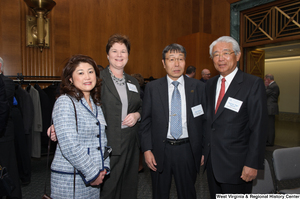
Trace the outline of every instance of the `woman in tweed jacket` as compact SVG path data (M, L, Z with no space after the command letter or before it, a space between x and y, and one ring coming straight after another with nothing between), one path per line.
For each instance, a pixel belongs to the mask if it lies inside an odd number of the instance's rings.
M99 183L101 184L105 176L109 171L109 157L105 161L103 157L107 141L105 130L106 124L100 104L100 87L101 81L99 78L99 70L95 62L90 57L82 55L74 55L68 62L63 70L61 87L60 91L61 95L55 103L52 115L58 142L54 158L51 167L51 198L73 198L73 192L74 168L76 169L75 186L75 198L80 198L99 199L100 195Z

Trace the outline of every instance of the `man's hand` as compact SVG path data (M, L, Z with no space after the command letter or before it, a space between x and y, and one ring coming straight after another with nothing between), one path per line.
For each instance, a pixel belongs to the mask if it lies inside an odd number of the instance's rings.
M205 165L204 164L204 155L202 155L201 162L201 166Z
M149 168L154 171L157 171L156 165L157 165L156 161L153 154L149 149L148 151L146 151L144 152L145 160L146 163Z
M242 172L241 178L245 181L247 182L251 181L255 179L257 175L257 169L249 168L251 167L244 166Z
M55 141L53 142L57 141L56 133L55 132L54 125L52 125L48 128L47 133L48 137L50 137L52 141Z

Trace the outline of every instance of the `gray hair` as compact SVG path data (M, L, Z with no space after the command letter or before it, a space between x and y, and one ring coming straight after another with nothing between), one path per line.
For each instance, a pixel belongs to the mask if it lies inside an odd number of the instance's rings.
M272 74L268 74L264 76L266 77L265 78L272 80L274 80L274 76Z
M174 43L172 44L171 44L165 47L162 53L162 58L165 62L165 54L169 52L169 51L172 52L177 52L184 53L184 57L186 58L186 52L185 48L182 45Z
M213 51L212 53L213 48L218 42L222 42L231 43L233 47L233 50L236 55L241 52L238 42L233 38L229 36L223 36L214 41L212 43L209 47L209 49L210 57L213 58L213 53L212 55Z
M4 63L2 58L0 57L1 68L0 69L1 72L0 73L3 73Z

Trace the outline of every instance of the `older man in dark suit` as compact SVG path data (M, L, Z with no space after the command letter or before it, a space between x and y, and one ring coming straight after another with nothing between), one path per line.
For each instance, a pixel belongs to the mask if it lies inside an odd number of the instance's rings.
M1 77L0 80L0 139L3 136L5 131L8 118L9 112L9 105L6 96L5 86L3 81Z
M162 63L167 73L165 77L158 79L147 84L143 101L143 106L142 119L140 129L141 143L141 147L145 157L145 161L151 170L153 194L153 199L164 199L169 198L170 188L173 175L179 199L191 199L196 198L196 193L194 185L200 168L202 151L202 142L204 115L205 100L204 93L204 84L198 80L187 77L183 75L185 64L186 52L183 46L176 44L170 44L163 51Z
M267 103L268 113L269 127L267 136L267 140L266 145L268 146L272 146L274 145L275 135L275 115L278 115L279 113L278 102L278 98L280 94L279 86L277 84L274 80L274 76L271 74L267 74L264 79L265 81L266 90L267 96Z
M237 63L242 55L238 43L231 37L225 36L219 38L210 45L210 54L213 60L215 68L221 74L208 80L206 84L207 108L207 126L205 140L205 150L204 155L211 198L215 198L217 193L224 194L232 193L233 194L241 193L242 194L251 193L252 189L252 180L256 178L258 169L263 169L264 155L267 127L267 108L264 84L262 78L247 74L237 68Z
M0 137L0 164L5 167L7 167L9 174L13 181L16 187L12 192L10 196L12 198L22 198L21 189L19 181L19 177L17 165L16 158L14 143L14 128L11 111L10 113L5 128L4 136ZM4 76L3 72L4 66L4 62L2 58L0 56L0 77L4 83L5 84L5 88L6 98L8 102L9 109L10 111L13 105L13 100L15 87L13 81L9 78Z

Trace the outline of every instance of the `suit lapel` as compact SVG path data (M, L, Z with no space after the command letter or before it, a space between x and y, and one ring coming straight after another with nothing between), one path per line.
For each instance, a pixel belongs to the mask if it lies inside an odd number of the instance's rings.
M160 87L157 88L160 96L161 102L164 112L165 118L166 116L166 121L169 122L169 106L168 91L169 93L168 89L168 85L166 75L165 77L157 81L160 81Z
M241 88L240 83L242 83L243 79L243 76L242 71L238 70L230 85L225 94L221 102L217 112L215 115L214 119L218 118L219 115L223 112L225 108L224 107L226 102L229 96L230 97L234 97L238 92L240 89Z
M190 118L192 114L191 113L191 106L193 103L193 99L195 98L193 98L195 90L195 84L194 86L191 80L190 82L190 79L184 75L185 92L186 98L186 109L187 121L187 125L189 124Z
M209 92L209 97L208 99L209 99L208 103L212 105L211 106L210 112L212 113L210 113L214 120L215 116L215 100L216 92L217 84L219 76L217 76L213 81L211 87L208 88L208 90L212 92Z
M118 101L122 101L121 100L114 84L110 74L108 70L108 66L107 68L104 68L106 69L100 72L103 73L102 80L103 81L104 81L106 86L110 91L118 100Z
M132 85L136 85L132 83L133 82L129 79L128 75L129 77L129 75L125 73L125 87L126 85L127 94L128 102L130 102L133 95L133 92L131 91L129 91L127 84L128 83L132 84ZM138 91L138 88L137 89Z

